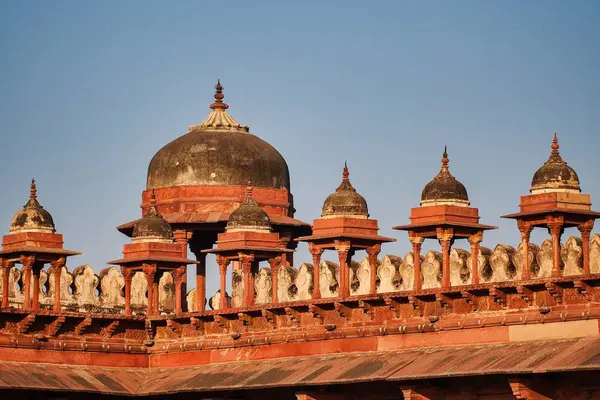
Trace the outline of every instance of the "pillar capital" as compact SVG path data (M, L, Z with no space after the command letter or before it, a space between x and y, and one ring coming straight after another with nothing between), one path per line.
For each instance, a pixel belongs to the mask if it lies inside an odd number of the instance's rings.
M149 275L155 276L154 275L157 271L157 265L155 264L144 264L142 268L144 273L148 276Z
M380 245L379 243L372 246L366 248L366 251L369 256L377 256L381 251L381 243Z
M593 220L589 220L578 225L577 227L580 232L580 233L585 234L587 233L589 235L594 227L594 222L596 222L592 219Z
M420 245L421 244L424 242L424 238L420 236L418 236L410 232L409 233L409 240L413 245L418 244Z
M310 254L314 256L314 255L318 255L320 256L324 251L325 250L321 247L312 242L309 242L308 245Z
M467 238L469 243L472 245L481 243L483 239L483 232L481 231L478 232L472 235Z
M134 274L134 271L129 268L121 266L121 273L123 276L125 280L131 280Z
M445 242L452 241L454 238L454 230L451 228L438 228L436 229L437 239L441 242Z
M183 266L173 270L172 273L175 282L177 285L177 283L182 281L184 276L186 272L186 268L187 267Z
M54 270L55 271L58 269L62 269L66 264L66 259L65 257L61 257L51 262L50 263Z
M350 251L351 249L351 245L350 241L335 240L335 248L338 252L342 253L342 252L346 253Z

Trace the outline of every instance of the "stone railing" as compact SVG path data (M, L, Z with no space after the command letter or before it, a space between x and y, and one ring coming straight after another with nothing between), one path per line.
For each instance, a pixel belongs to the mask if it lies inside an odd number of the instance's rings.
M62 311L120 314L124 312L124 278L116 267L104 269L97 276L90 265L82 265L69 272L65 266L61 274L60 294ZM491 283L517 281L521 280L524 252L523 245L515 247L499 244L493 250L481 246L478 256L479 283ZM376 282L377 293L413 291L414 277L414 255L409 252L403 257L388 255L377 261ZM305 263L296 268L287 265L279 268L277 276L277 298L279 303L311 300L314 287L314 265ZM550 278L553 265L553 245L551 240L545 240L540 246L529 243L528 256L530 279ZM562 276L578 276L583 274L583 250L581 238L571 236L561 247L560 267ZM472 254L463 249L453 248L450 254L450 283L452 287L472 284ZM421 281L423 290L442 288L442 253L432 250L421 257ZM320 286L321 298L338 298L340 278L340 267L338 263L325 260L320 263ZM350 267L350 296L370 294L370 264L366 256L361 262L353 261ZM270 268L263 267L254 276L255 305L272 303L272 278ZM159 282L159 308L162 313L174 312L175 307L175 291L173 275L165 271ZM136 272L132 280L132 309L134 314L144 314L147 307L147 281L143 272ZM24 301L22 272L16 267L11 267L9 275L9 306L20 309ZM40 308L52 309L55 288L51 266L48 271L40 271ZM241 307L244 289L241 269L234 266L232 273L231 294L227 294L229 307ZM596 234L591 238L589 260L591 274L600 274L600 235ZM197 311L196 292L194 288L187 295L187 311ZM218 291L208 302L211 308L218 309L220 294ZM4 291L0 279L0 294Z

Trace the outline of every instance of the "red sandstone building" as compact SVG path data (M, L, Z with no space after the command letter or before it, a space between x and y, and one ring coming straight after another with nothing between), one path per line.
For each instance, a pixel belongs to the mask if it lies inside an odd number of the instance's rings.
M150 163L146 189L142 194L142 216L117 228L132 239L114 265L97 273L89 266L68 267L66 258L79 253L65 249L50 213L41 206L33 182L29 202L16 213L0 250L0 399L87 399L125 397L161 399L488 399L600 399L600 236L591 231L600 213L592 211L590 195L582 194L577 173L561 158L555 136L550 157L534 175L529 195L522 196L520 211L504 217L515 219L523 241L514 247L502 243L490 248L481 245L485 231L496 227L481 223L478 210L470 204L466 188L450 172L448 153L444 152L440 172L423 190L420 206L410 211L410 223L394 228L407 231L413 249L403 257L386 254L385 243L396 240L378 235L379 222L370 216L366 200L350 182L349 170L345 165L341 185L325 200L321 215L312 225L296 219L287 164L278 151L230 117L218 82L211 114L200 124L158 151ZM299 241L308 243L313 263L295 264L293 255ZM530 242L530 233L536 226L548 229L551 236L539 245ZM219 291L207 294L206 274L219 276ZM441 251L421 252L424 239L438 240ZM215 253L218 268L207 270L206 255ZM196 272L196 282L188 291L187 268ZM577 234L566 239L563 234L568 227Z

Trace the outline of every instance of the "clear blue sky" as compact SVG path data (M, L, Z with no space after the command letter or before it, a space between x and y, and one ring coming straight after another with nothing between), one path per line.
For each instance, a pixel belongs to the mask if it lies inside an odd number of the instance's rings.
M128 1L5 1L0 4L0 165L2 188L0 198L0 231L6 234L13 213L26 202L30 177L38 179L39 200L53 215L67 246L85 254L71 261L70 268L88 262L99 272L108 260L118 258L126 239L113 227L138 217L147 166L155 151L206 117L217 77L222 80L232 116L276 147L288 161L298 218L309 221L318 216L323 200L338 185L344 160L348 160L353 184L367 199L372 217L379 219L382 234L399 238L398 243L384 246L384 253L403 254L410 249L405 233L391 231L393 225L407 223L410 208L418 205L421 189L438 172L443 145L448 144L452 173L466 185L473 206L479 207L483 222L501 227L485 236L484 245L492 247L499 243L518 244L519 236L513 221L503 221L498 216L518 210L519 196L527 193L533 173L548 157L553 132L558 131L563 157L578 171L584 191L600 202L600 1L274 1L270 2ZM300 246L298 260L308 260L306 248ZM541 231L533 235L539 244L547 234Z

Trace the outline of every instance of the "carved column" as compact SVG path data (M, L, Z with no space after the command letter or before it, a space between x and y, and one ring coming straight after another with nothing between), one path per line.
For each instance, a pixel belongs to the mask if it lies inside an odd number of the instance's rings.
M282 262L282 257L278 256L268 260L271 269L272 289L272 303L278 303L278 271L280 266Z
M367 248L366 251L368 255L368 259L370 267L370 289L369 294L376 294L377 290L376 286L377 264L378 256L381 250L381 244L377 244Z
M594 224L594 220L591 220L578 226L578 228L581 234L582 243L583 259L583 276L586 277L590 275L590 237Z
M147 293L148 297L147 316L153 316L158 308L157 301L155 304L155 284L154 286L155 281L156 269L157 271L156 265L145 264L143 267L143 271L145 275L147 282Z
M173 232L176 243L181 244L182 246L182 254L181 254L183 258L187 258L188 245L191 235L192 234L185 229L178 229ZM182 282L182 292L181 294L182 298L183 303L187 300L183 297L187 295L187 274L184 274ZM204 307L204 301L201 306Z
M250 255L240 254L240 262L242 263L242 267L244 282L244 289L243 306L248 307L254 305L254 296L255 292L254 285L254 281L252 276L252 272L254 260L254 256Z
M31 256L22 256L20 261L22 265L24 299L23 308L27 310L31 309L31 277L32 271L35 261L35 257Z
M523 260L522 271L520 279L523 280L530 280L529 259L529 247L530 235L534 227L531 224L524 221L518 221L517 223L519 230L521 234L522 242L522 247L524 251L523 256Z
M320 263L322 254L324 250L320 248L313 243L309 243L309 250L312 256L313 266L314 266L313 273L314 274L313 279L313 289L312 298L317 299L321 298L320 285Z
M9 275L11 264L7 260L1 259L2 278L3 288L2 297L2 301L1 308L5 309L9 307Z
M40 284L40 275L44 265L40 263L34 263L31 272L33 275L33 291L31 303L31 309L35 312L39 311Z
M349 273L351 254L351 246L350 242L346 241L335 241L335 248L338 252L340 268L340 276L339 297L347 297L350 295L349 278Z
M175 302L176 300L175 309L175 313L178 314L183 311L182 304L182 295L183 277L186 272L186 266L181 266L173 271L173 274L175 286Z
M480 247L480 243L482 240L483 232L480 231L468 238L470 244L471 256L472 265L471 263L472 275L471 284L479 284L479 264L478 259Z
M63 258L59 258L59 259L51 263L53 269L54 275L54 286L55 290L54 295L54 302L53 309L56 313L61 311L61 279L62 268L64 267L66 260Z
M207 253L197 252L196 255L196 260L199 262L196 266L196 293L197 311L204 311L206 302L206 259Z
M421 280L421 249L424 239L423 237L415 236L411 233L409 233L409 239L412 244L413 252L414 273L413 274L413 290L421 290L422 283Z
M131 304L131 293L132 279L134 272L129 269L125 267L121 267L121 272L124 278L125 284L125 315L132 315Z
M219 308L220 310L227 309L226 286L226 279L227 267L229 263L229 260L222 256L217 256L217 262L219 266L220 280L220 301Z
M548 228L552 237L553 253L553 267L551 275L553 277L560 277L561 274L560 267L561 256L560 251L560 244L561 238L563 231L563 223L562 219L556 218L550 218L548 224Z
M437 229L437 237L441 246L442 250L442 287L446 288L450 287L450 252L453 240L453 233L451 229Z

